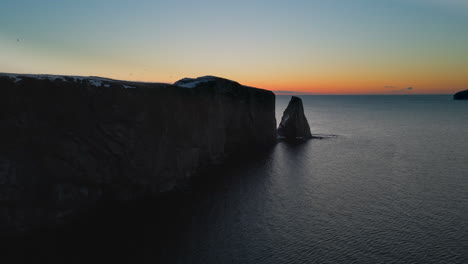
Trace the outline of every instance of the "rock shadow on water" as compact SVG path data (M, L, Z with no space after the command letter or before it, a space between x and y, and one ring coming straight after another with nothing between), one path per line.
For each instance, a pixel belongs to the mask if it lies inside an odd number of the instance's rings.
M187 254L179 251L186 249L184 245L191 231L193 213L197 213L194 207L200 210L202 201L211 201L220 197L233 181L239 181L239 175L246 177L252 174L246 173L254 168L263 167L276 148L273 146L269 148L254 150L248 153L233 156L217 166L207 166L199 171L193 178L189 179L177 189L172 191L131 201L118 201L114 200L100 201L94 206L75 214L67 215L60 226L56 223L28 230L20 234L16 232L0 234L0 253L2 257L2 263L155 263L173 263L180 254ZM249 179L261 181L261 176L256 179ZM205 209L204 213L208 213L210 208Z
M323 140L334 139L338 137L338 135L330 134L312 134L310 138L306 138L300 137L294 138L278 137L278 142L283 142L287 143L291 145L299 145L304 143L311 139L314 140Z

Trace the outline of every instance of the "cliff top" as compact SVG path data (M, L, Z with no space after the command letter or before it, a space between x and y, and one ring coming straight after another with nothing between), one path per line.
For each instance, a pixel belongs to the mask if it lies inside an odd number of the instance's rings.
M56 81L56 80L63 81L70 81L77 82L85 80L89 81L93 86L98 87L104 86L108 87L104 82L120 82L124 83L145 84L165 84L163 83L155 83L143 82L131 81L117 80L108 78L93 76L84 76L62 75L38 74L30 74L8 73L0 73L0 77L8 77L14 79L16 83L21 81L25 78L29 78L41 80L45 80ZM131 86L127 85L122 85L126 88L136 88Z
M7 77L12 79L16 82L19 82L26 78L38 79L39 80L62 81L66 81L81 82L85 80L89 82L92 86L99 87L103 86L105 87L109 87L109 83L119 83L136 84L134 85L143 84L163 84L167 85L169 83L153 82L143 82L133 81L117 80L113 79L94 76L84 76L62 75L38 74L31 74L9 73L0 73L0 77ZM173 85L184 88L196 88L199 84L212 81L217 81L219 80L231 82L231 83L241 85L234 81L219 77L207 75L208 76L204 76L195 78L184 78L180 80L175 82ZM123 85L124 88L137 88L130 85ZM244 86L250 88L256 88L252 87Z
M187 88L194 88L198 86L199 84L212 81L222 80L227 81L238 84L237 82L219 77L213 76L211 76L207 75L209 76L204 76L196 78L184 78L174 83L175 87L176 86Z
M84 76L62 75L40 74L3 73L0 72L0 79L6 79L20 85L25 83L22 82L34 80L45 81L45 80L56 83L73 83L80 84L85 83L90 86L100 88L100 87L111 88L121 87L125 89L140 88L169 88L173 87L186 88L190 89L195 88L202 87L206 84L213 82L217 88L225 88L237 90L239 88L246 88L271 92L270 90L242 85L237 82L223 78L209 75L196 78L184 78L174 83L175 84L156 82L143 82L119 80L94 76Z

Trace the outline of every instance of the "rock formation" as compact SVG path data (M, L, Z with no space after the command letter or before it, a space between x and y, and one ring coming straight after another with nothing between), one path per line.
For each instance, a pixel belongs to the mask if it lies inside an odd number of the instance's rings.
M457 92L454 96L454 100L468 100L468 90L464 90L464 91Z
M246 87L229 80L213 77L181 80L174 85L169 84L128 82L94 77L81 77L42 75L0 74L0 228L18 229L42 222L50 222L98 200L132 200L170 190L196 173L200 169L221 161L227 157L257 147L263 148L276 142L275 95L270 91Z
M279 136L283 138L290 139L308 139L312 138L312 136L309 125L305 116L302 101L299 97L292 96L292 97L286 109L283 114L280 125L277 130Z

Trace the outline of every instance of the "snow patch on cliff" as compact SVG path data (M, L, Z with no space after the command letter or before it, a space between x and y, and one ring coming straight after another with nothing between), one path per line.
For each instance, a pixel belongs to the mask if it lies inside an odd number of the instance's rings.
M91 79L88 81L94 86L98 87L102 86L102 81Z
M175 86L177 86L185 88L194 88L198 86L200 84L206 82L213 81L217 79L217 77L211 76L204 76L195 79L193 78L184 78L174 83Z
M75 76L47 75L49 74L18 74L4 73L0 73L0 77L5 76L14 79L15 83L24 80L24 78L32 78L42 80L47 80L54 81L58 80L63 81L67 81L79 82L88 81L92 86L99 87L103 86L109 89L110 85L109 83L116 82L121 82L114 80L105 78L97 77ZM123 85L124 88L137 88L133 86Z
M50 75L46 74L16 74L4 73L0 73L0 77L3 76L9 77L15 79L15 82L21 81L25 78L32 78L42 80L46 80L54 81L58 80L62 81L66 81L65 77L66 78L70 78L75 82L79 81L88 80L89 81L91 85L98 87L102 86L102 82L105 81L111 81L113 80L97 77L73 76Z

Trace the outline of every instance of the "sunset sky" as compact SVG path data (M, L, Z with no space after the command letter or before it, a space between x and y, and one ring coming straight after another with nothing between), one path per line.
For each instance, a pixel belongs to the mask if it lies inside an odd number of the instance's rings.
M468 88L468 0L265 0L259 1L181 0L79 0L1 0L0 13L0 72L88 75L130 80L172 83L184 77L213 75L235 80L243 84L267 89L324 94L405 94L451 93Z

